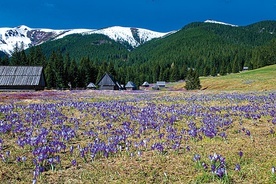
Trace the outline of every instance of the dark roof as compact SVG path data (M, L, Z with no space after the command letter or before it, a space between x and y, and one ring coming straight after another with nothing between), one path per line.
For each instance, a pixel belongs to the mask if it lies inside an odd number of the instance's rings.
M0 86L21 86L25 85L32 86L39 85L43 69L43 67L39 66L0 66Z
M111 86L116 85L116 82L112 76L106 73L105 74L100 80L98 83L98 85L110 85Z
M165 86L166 82L164 81L157 81L156 85L157 84L159 86Z
M91 82L91 83L88 84L87 88L96 88L95 84Z
M146 81L141 85L145 86L149 86L149 83Z
M131 81L129 81L126 85L125 87L128 88L136 88L136 85Z
M100 80L97 85L100 86L116 86L120 89L122 89L121 85L113 78L114 77L109 74L107 73L106 72L104 76L103 74L103 76Z

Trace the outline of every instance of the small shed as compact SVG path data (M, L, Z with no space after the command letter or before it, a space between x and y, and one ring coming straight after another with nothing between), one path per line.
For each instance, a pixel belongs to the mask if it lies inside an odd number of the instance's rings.
M110 74L106 73L105 73L100 80L97 85L98 85L100 90L119 90L123 88L120 85Z
M4 91L29 90L44 90L46 84L44 72L42 66L0 66L0 91Z
M96 85L94 83L90 82L87 86L87 89L96 89Z
M144 87L149 87L149 83L146 81L141 85Z
M156 85L160 87L161 88L166 87L166 85L165 81L157 81Z
M155 90L159 90L160 89L158 85L156 83L153 87L152 85L152 89Z
M245 71L249 70L249 67L244 66L243 69L243 71Z
M125 85L126 90L136 90L137 88L137 86L135 85L136 84L131 81L129 81L126 85L126 87Z

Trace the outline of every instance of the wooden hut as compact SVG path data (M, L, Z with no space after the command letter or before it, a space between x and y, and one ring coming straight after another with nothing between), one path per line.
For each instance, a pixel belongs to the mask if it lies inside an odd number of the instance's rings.
M105 73L98 83L97 85L98 85L100 90L118 90L122 89L121 85L110 75L107 73Z
M155 83L152 87L153 90L159 90L160 89L158 85L156 84Z
M141 85L144 87L149 87L149 83L146 81Z
M135 85L136 84L131 81L129 81L126 85L126 87L125 85L126 90L136 90L137 88L137 86Z
M45 77L43 69L43 67L39 66L0 66L0 91L10 91L23 90L21 91L30 90L44 90L45 86L46 86Z
M96 85L94 83L90 82L87 86L87 89L96 89Z
M156 85L160 87L161 88L166 87L166 85L165 81L157 81Z

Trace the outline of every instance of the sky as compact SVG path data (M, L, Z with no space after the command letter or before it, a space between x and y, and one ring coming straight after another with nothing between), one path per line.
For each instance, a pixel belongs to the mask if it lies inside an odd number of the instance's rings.
M114 26L135 27L148 29L160 32L166 32L180 29L189 23L198 21L202 22L209 19L242 26L248 25L263 20L276 20L276 0L76 0L14 0L10 1L4 0L0 0L0 27L14 27L24 25L33 28L68 29L80 28L97 29Z

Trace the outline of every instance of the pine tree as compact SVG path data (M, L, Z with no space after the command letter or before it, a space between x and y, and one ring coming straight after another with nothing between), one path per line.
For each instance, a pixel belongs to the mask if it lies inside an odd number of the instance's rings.
M106 62L103 62L99 68L97 78L97 80L95 81L99 82L103 75L107 72L107 68L108 66Z
M185 80L185 79L187 76L188 71L188 67L185 65L183 65L180 71L180 78L181 80Z
M239 61L238 60L238 56L236 55L233 62L232 67L232 73L238 73L240 70Z
M79 77L78 76L79 72L78 71L78 67L76 61L73 59L70 63L70 65L68 73L68 83L70 83L72 88L76 88L77 86L77 82Z
M114 63L112 60L111 63L110 61L107 67L107 72L111 75L116 78L117 76L117 74L115 70Z
M50 62L49 62L46 67L45 70L45 77L48 90L49 89L56 87L56 81L55 72L53 70L51 65L53 64Z
M16 43L13 49L13 53L11 59L11 65L20 65L19 61L20 63L20 49L17 42Z
M222 74L222 76L227 74L227 67L224 61L225 60L223 60L220 67L220 72L219 72L221 76Z
M185 89L190 90L200 89L201 88L199 76L197 72L193 69L189 69L188 72L185 82L186 82Z
M209 76L210 74L210 68L207 66L205 66L203 72L203 76Z
M180 76L179 71L177 66L175 66L174 62L171 66L171 67L170 71L171 69L170 74L170 81L173 82L178 81L180 77L179 74Z
M71 59L69 54L68 52L65 56L64 61L64 76L63 80L66 88L67 87L71 87L67 85L70 83L69 82L69 70L71 62Z

